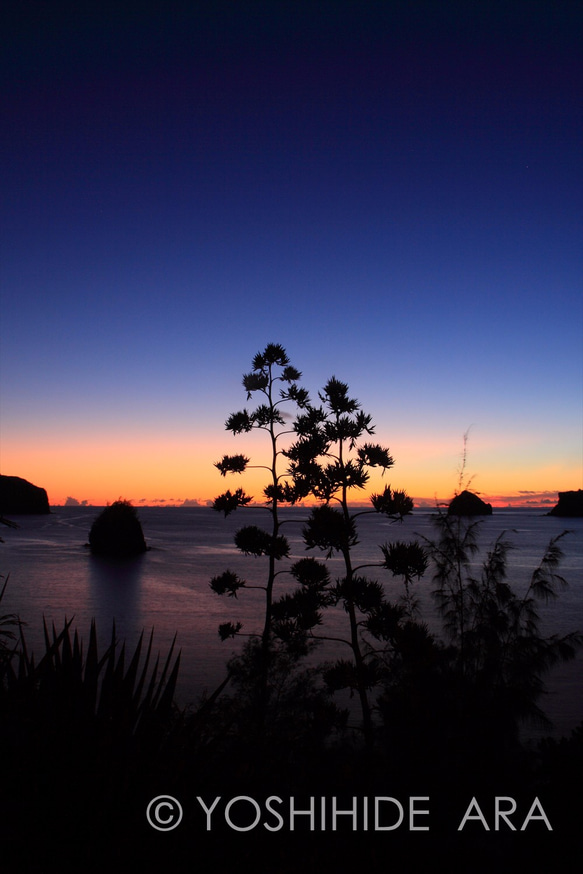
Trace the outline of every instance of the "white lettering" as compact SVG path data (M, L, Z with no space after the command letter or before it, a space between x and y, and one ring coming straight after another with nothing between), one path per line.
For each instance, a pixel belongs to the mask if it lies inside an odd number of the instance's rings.
M225 809L225 818L229 826L235 830L242 832L249 831L255 828L261 817L261 810L259 804L252 798L248 796L237 796L230 800ZM256 813L256 817L253 823L247 826L239 826L232 822L230 815L231 806L240 801L249 801L254 808Z
M344 815L352 816L353 822L353 831L355 831L357 827L357 800L356 796L353 796L353 802L351 810L341 810L337 809L337 800L336 796L333 796L332 801L332 830L337 830L337 816Z
M490 830L486 820L483 815L475 797L474 796L464 816L462 821L458 827L458 831L462 830L468 820L480 820L482 823L485 830ZM476 815L471 815L471 812L474 807L477 811Z
M429 830L429 826L415 826L414 821L415 815L429 815L429 810L427 809L419 810L415 808L415 801L430 801L429 796L420 796L418 797L410 797L409 802L409 828L411 831L422 830Z
M544 810L537 796L536 797L521 827L521 831L524 831L531 820L540 820L544 821L549 831L553 830ZM540 814L536 816L534 814L535 809L539 809Z
M220 796L216 797L211 807L207 808L204 802L201 797L197 796L197 800L206 812L207 818L207 826L206 824L207 831L211 831L211 815L220 800Z
M310 797L310 810L296 810L294 804L295 800L293 796L290 799L290 830L294 830L295 823L294 825L295 816L306 815L310 816L310 831L314 831L314 819L315 813L314 796Z
M517 803L512 797L495 797L495 829L497 832L500 828L500 820L504 820L511 830L516 831L515 827L508 817L516 811ZM502 810L501 806L501 802L510 802L510 809Z
M160 814L160 810L164 807L169 808L171 812L173 809L172 805L167 801L161 802L155 807L154 813L154 817L160 825L166 825L172 821L172 814L164 820Z
M375 830L394 830L400 826L404 817L404 810L402 805L397 799L390 797L384 797L380 796L375 798ZM394 824L386 826L382 826L379 824L380 814L380 802L384 802L382 801L391 802L399 809L399 818Z
M278 802L279 804L283 803L281 798L277 796L269 796L266 801L266 806L267 810L275 816L279 822L277 826L270 825L267 823L263 823L264 827L268 830L273 832L281 830L285 821L279 812L273 809L270 802Z

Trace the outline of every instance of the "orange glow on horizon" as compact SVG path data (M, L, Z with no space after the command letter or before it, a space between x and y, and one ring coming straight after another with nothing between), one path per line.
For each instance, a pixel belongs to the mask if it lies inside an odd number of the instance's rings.
M225 490L241 487L258 503L262 502L267 471L250 467L243 475L221 476L213 464L226 454L243 453L259 466L265 459L265 434L243 435L239 440L219 431L216 435L193 439L183 434L137 439L135 434L115 441L104 440L100 435L68 442L47 440L44 444L14 445L4 442L2 449L2 473L22 477L46 489L52 506L62 505L70 498L100 507L122 497L137 505L198 503L204 506ZM555 504L558 492L582 488L581 471L577 464L553 463L532 456L525 464L510 463L504 454L477 452L472 455L469 488L496 507ZM420 441L409 446L405 443L392 449L397 463L383 476L373 469L366 492L352 492L352 502L367 503L370 494L383 490L385 485L404 490L420 505L429 506L451 499L458 487L459 457L448 442Z

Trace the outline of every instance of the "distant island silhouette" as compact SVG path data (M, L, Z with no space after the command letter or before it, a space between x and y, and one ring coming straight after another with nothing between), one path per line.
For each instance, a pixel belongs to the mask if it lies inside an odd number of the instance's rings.
M554 508L550 511L548 515L563 517L583 517L583 490L580 489L576 491L575 490L558 493L558 502Z
M467 490L464 490L453 498L448 507L448 515L467 516L492 515L492 505L483 501L478 495Z
M124 558L136 556L145 552L147 548L141 524L136 510L129 501L119 499L105 508L94 521L89 536L89 545L93 554Z
M0 515L49 514L50 510L48 496L45 489L35 485L24 479L16 476L0 475Z

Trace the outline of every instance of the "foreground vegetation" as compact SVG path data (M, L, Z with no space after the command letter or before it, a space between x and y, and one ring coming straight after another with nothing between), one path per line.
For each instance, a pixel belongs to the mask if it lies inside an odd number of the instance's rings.
M297 651L272 650L262 733L257 733L257 684L261 682L261 641L250 642L231 666L230 686L194 709L180 710L173 700L180 655L154 656L151 636L130 653L115 639L100 653L93 625L86 646L68 622L60 630L45 628L45 651L36 659L29 651L17 616L4 615L0 620L0 747L3 751L0 834L5 862L25 871L118 871L154 863L168 870L213 872L251 863L256 871L315 871L334 866L341 872L355 852L369 871L403 870L447 859L451 871L507 869L546 871L556 855L575 862L578 852L579 809L575 800L583 761L583 726L569 738L528 747L520 742L519 727L526 716L538 716L544 673L557 659L572 657L580 637L543 637L539 628L536 602L557 593L559 544L553 541L532 576L530 590L519 597L504 576L506 543L495 544L475 577L467 560L475 530L465 525L457 532L440 516L438 537L432 547L437 595L443 607L444 636L437 639L401 605L393 634L377 654L381 666L375 686L372 747L347 726L326 677L330 666L308 667ZM410 795L427 799L416 804L431 811L429 832L410 831L406 825L391 831L362 830L362 814L356 832L345 815L336 830L309 829L304 816L294 829L270 833L262 824L248 831L235 831L224 818L225 803L242 795L264 808L267 798L296 799L297 809L308 810L313 796L318 812L323 798L345 810L379 796L396 798L407 812ZM185 812L184 825L169 833L158 833L147 824L145 812L150 801L161 794L179 798ZM516 831L493 829L493 806L496 795L517 803ZM475 796L489 822L490 832L474 821L459 832L461 818ZM520 825L537 797L554 831L538 820L521 833ZM210 832L204 811L219 797ZM448 564L456 548L455 574Z

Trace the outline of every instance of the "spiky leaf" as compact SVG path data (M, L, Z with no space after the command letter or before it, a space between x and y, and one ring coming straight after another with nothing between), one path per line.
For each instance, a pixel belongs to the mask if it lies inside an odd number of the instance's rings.
M226 476L227 473L240 473L244 472L250 459L241 454L229 456L225 454L221 460L213 465L220 471L222 476Z
M246 506L253 500L252 496L246 495L243 489L239 488L233 494L229 489L223 494L214 499L212 507L215 511L224 513L225 517L238 508Z
M227 570L220 575L212 578L209 585L212 590L217 594L221 595L226 594L230 597L237 597L237 593L239 589L245 587L246 583L245 580L241 580L234 572Z
M230 638L234 638L239 632L243 626L241 622L232 623L230 622L219 624L218 631L220 639L224 641Z

